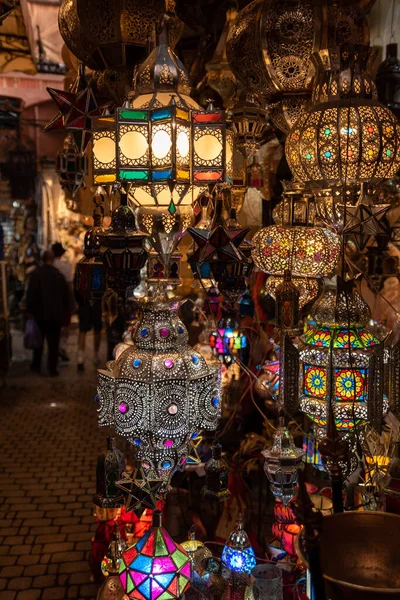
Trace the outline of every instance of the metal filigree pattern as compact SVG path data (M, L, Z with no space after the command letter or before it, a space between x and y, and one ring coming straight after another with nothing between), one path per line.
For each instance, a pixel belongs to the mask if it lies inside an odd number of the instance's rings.
M312 278L300 277L293 277L292 280L300 292L299 305L302 308L317 297L319 290L318 280ZM274 300L276 289L283 281L283 276L270 276L267 280L264 287L266 293L270 295Z
M393 346L391 350L390 363L390 389L391 409L397 417L400 415L400 341Z
M315 278L326 276L334 272L338 262L340 253L340 238L329 230L321 228L299 227L269 226L258 232L253 239L254 246L252 257L257 267L263 271L275 275L283 275L285 270L290 270L294 276Z
M374 352L370 359L369 368L369 387L368 410L368 420L373 428L379 433L381 433L382 429L384 401L384 344L382 343L376 347Z

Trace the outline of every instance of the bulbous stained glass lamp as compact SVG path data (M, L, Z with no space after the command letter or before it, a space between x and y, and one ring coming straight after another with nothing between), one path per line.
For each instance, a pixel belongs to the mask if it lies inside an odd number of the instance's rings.
M223 549L222 556L222 561L231 572L242 574L246 573L249 574L256 565L256 557L247 535L243 528L243 523L242 516L239 514L235 529L231 533Z
M297 492L297 482L298 470L305 467L302 461L305 452L295 446L293 437L285 425L283 418L280 418L279 426L275 433L270 447L262 452L265 460L264 465L264 470L268 478L273 495L280 500L286 506Z
M180 303L172 303L159 296L153 301L145 304L133 336L133 343L118 359L107 364L107 370L99 371L98 387L99 405L98 413L100 426L109 426L132 443L146 475L152 478L161 478L167 482L174 471L185 463L193 446L193 440L201 429L215 430L220 416L221 385L220 380L220 364L216 361L208 364L202 356L188 345L188 332L176 313Z
M141 600L172 600L181 598L190 586L190 581L192 573L192 565L187 552L180 545L176 544L162 526L162 516L160 511L154 511L152 527L136 544L124 552L122 556L120 570L120 580L127 595L130 599Z
M362 182L373 182L392 177L400 168L400 127L396 118L390 110L378 102L375 85L368 72L368 64L371 58L371 50L366 46L342 46L320 51L313 56L318 72L315 80L312 106L295 123L286 141L286 155L289 166L296 180L319 187L341 184L358 184Z
M332 393L336 426L339 432L347 433L356 427L360 429L368 422L379 430L383 416L387 412L388 402L383 393L384 369L385 356L382 343L367 329L370 316L369 308L357 292L344 289L340 282L338 291L329 288L316 303L306 324L304 333L301 337L303 344L300 354L300 404L302 411L314 422L314 431L317 438L323 437L327 424L329 401L329 381L332 373L333 388Z

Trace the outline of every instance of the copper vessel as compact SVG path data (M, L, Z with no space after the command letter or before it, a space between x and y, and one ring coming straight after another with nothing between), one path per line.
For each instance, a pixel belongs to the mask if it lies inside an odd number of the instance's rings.
M398 548L400 537L400 516L388 513L367 511L341 513L324 517L321 538L321 563L328 600L375 600L400 599L400 557ZM300 560L308 567L303 545L302 534L299 534L296 544Z

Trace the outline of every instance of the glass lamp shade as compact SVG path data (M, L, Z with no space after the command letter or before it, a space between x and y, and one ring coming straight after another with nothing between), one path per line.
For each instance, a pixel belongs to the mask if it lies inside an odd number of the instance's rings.
M130 205L135 208L138 207L167 209L174 206L177 208L182 207L192 207L195 202L201 193L206 191L206 187L195 186L188 183L174 185L172 190L167 184L159 183L153 184L132 186L128 194L128 200Z
M224 110L215 110L211 103L206 111L200 110L192 110L192 182L197 185L225 183L224 182L232 183L233 165L233 137L230 123L227 123L226 114Z
M230 535L223 549L222 556L222 561L230 571L241 574L246 573L250 573L256 564L256 557L247 535L243 528L242 516L240 514L235 528Z
M232 316L227 317L222 317L218 322L218 327L216 331L212 331L209 338L209 343L215 357L228 366L232 364L234 355L239 355L247 349L248 343L245 332L240 330L239 323L236 318Z
M181 598L190 586L190 581L192 574L192 565L187 552L180 545L176 544L161 525L161 511L154 511L152 527L136 544L124 552L122 556L120 570L120 580L127 595L130 599L141 600L172 600Z
M58 152L56 159L56 172L58 173L61 187L68 192L71 197L74 198L79 189L85 186L84 180L88 171L87 159L85 155L79 153L72 135L69 133L65 139L63 149Z
M93 144L92 152L93 170L93 181L94 185L104 185L116 183L117 178L117 155L116 126L115 117L106 114L105 116L97 117L92 120L93 126L92 136Z
M172 303L161 298L145 304L133 337L133 344L118 359L107 364L107 370L99 371L98 394L100 403L98 413L100 426L112 426L118 434L128 439L134 446L145 473L151 477L160 478L167 481L175 470L186 462L193 445L192 441L201 429L215 430L220 416L221 385L220 380L220 365L215 361L209 365L202 356L188 345L188 332L177 315L178 303Z
M86 232L84 240L84 256L77 265L76 286L77 291L92 304L97 301L101 301L103 297L106 287L106 276L103 261L100 255L100 238L103 233L103 209L104 197L100 191L94 198L95 208L93 212L94 225Z
M293 277L292 280L300 292L299 307L302 308L307 304L316 298L319 292L319 285L317 279L306 277ZM271 275L267 280L264 286L265 292L271 296L276 301L276 290L283 281L283 276L277 276Z
M289 166L296 180L320 187L347 183L374 182L394 176L400 166L400 128L396 118L390 110L377 101L375 85L367 72L367 63L370 57L368 47L344 47L321 51L315 55L315 61L320 74L315 77L312 107L298 119L287 138L286 147L286 155Z
M293 437L285 426L282 418L280 424L273 437L271 447L262 452L265 459L264 469L269 481L273 495L287 505L296 493L297 489L297 474L299 469L304 467L302 460L304 455L304 451L296 447L294 443Z
M341 246L340 239L336 234L327 229L315 227L304 227L298 226L292 227L272 225L263 229L256 234L253 239L254 248L252 252L252 257L255 264L260 270L275 275L283 276L285 270L290 270L294 277L308 277L312 278L325 277L334 272L339 262Z

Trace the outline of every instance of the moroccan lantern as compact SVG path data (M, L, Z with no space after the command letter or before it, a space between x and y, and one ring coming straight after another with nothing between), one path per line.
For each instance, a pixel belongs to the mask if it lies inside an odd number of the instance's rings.
M207 500L216 500L220 502L227 500L231 498L231 494L228 488L228 483L229 469L222 457L222 446L216 442L212 447L212 456L206 464L205 467L205 484L202 490L202 497Z
M100 187L94 198L93 222L93 226L86 232L84 240L84 256L77 265L76 270L76 288L79 294L81 295L92 304L97 301L101 301L103 297L106 287L106 276L103 261L100 255L100 238L103 233L104 201L104 194Z
M237 15L237 9L232 7L227 10L225 24L211 60L207 62L205 66L207 73L207 79L208 85L220 95L224 103L225 108L230 108L237 89L237 81L230 68L226 52L226 41Z
M93 183L96 185L104 185L116 183L117 178L116 145L115 117L108 114L106 115L97 117L92 120L92 138L93 142L92 153L93 177Z
M299 305L300 309L317 297L319 292L319 286L318 279L303 277L297 277L293 276L292 280L299 292ZM268 294L276 301L276 291L283 281L283 276L269 276L264 286L264 291Z
M63 148L57 153L56 162L56 172L58 173L62 189L66 190L73 199L80 188L86 187L84 180L87 174L87 159L85 155L79 153L72 135L68 134L65 138Z
M253 157L259 149L265 133L269 125L266 120L267 112L262 103L255 94L249 91L246 91L241 94L238 101L230 111L231 115L232 128L235 139L235 145L247 160Z
M363 46L344 46L321 51L313 56L319 72L315 80L312 104L308 111L302 114L292 129L286 143L286 155L289 166L296 180L304 182L317 187L377 181L393 176L400 167L400 128L395 117L391 111L377 101L376 88L368 72L368 62L371 57L370 48Z
M293 437L285 426L283 418L280 418L279 426L273 437L271 446L262 452L265 459L264 469L269 481L273 495L287 505L296 493L297 489L297 480L298 470L304 468L302 460L304 453L302 449L296 447L294 443Z
M124 456L117 448L115 438L107 436L107 449L99 456L96 469L96 494L93 500L94 504L102 508L118 508L124 505L124 498L116 486L115 483L120 479L125 468L125 460Z
M241 574L250 573L256 564L256 557L247 535L243 528L243 522L242 515L239 514L235 529L233 530L224 546L222 554L222 561L230 571Z
M181 598L190 585L192 571L191 562L187 552L180 545L176 544L162 526L162 515L160 511L154 511L152 527L136 544L124 552L122 556L120 570L120 580L127 595L130 599L143 600L155 600L163 596L172 600Z
M298 330L300 316L299 305L299 301L300 293L296 286L292 281L291 276L291 272L285 269L283 282L276 288L276 308L275 325L282 331L286 331L289 335Z
M107 364L107 370L99 371L98 394L100 402L99 413L99 425L112 426L118 434L127 438L133 445L147 475L152 478L161 478L167 482L174 471L185 463L193 446L193 440L201 429L215 430L220 414L220 365L215 362L207 364L203 357L188 345L188 332L176 313L180 303L171 303L160 297L143 306L142 315L137 324L133 338L134 343L118 359Z

